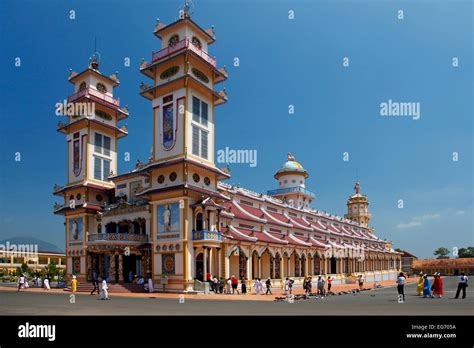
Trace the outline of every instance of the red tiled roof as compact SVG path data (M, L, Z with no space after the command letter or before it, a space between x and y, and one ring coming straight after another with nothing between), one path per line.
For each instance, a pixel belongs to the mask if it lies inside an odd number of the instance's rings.
M282 244L288 244L280 238L276 236L276 235L269 232L254 232L254 236L258 238L258 241L263 242L273 243Z
M454 259L431 259L413 260L412 267L414 269L421 269L440 268L438 269L447 268L474 268L474 258L456 258Z
M303 241L291 234L284 237L284 240L288 241L289 244L301 246L312 246L312 243Z

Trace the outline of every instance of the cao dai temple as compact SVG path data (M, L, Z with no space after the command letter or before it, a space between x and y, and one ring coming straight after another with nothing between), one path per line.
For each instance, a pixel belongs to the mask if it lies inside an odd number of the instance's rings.
M308 173L291 154L275 175L277 189L260 194L224 182L230 178L229 171L217 168L214 161L215 127L215 110L228 99L225 90L217 90L219 84L229 78L226 70L217 66L216 59L207 52L215 40L214 29L204 29L192 20L186 6L179 19L168 25L158 22L153 33L161 40L161 50L152 53L151 62L143 61L139 71L151 81L140 86L140 94L150 101L153 119L152 140L152 155L147 163L138 162L134 170L118 175L118 141L129 134L127 128L118 124L130 115L113 93L119 82L116 74L109 76L100 71L100 62L97 55L93 56L87 69L79 73L72 71L68 79L74 88L67 103L93 103L94 115L71 115L58 125L58 131L65 135L68 155L66 186L55 186L54 194L64 199L64 203L55 205L54 213L64 215L66 231L66 266L68 276L76 275L81 282L90 280L93 272L114 282L129 282L132 275L151 276L156 287L165 282L167 290L192 291L198 288L208 273L226 278L235 275L241 279L272 278L275 285L291 276L298 284L305 275L333 275L335 283L353 275L363 274L367 280L393 279L400 268L401 254L394 251L390 243L379 239L369 225L368 198L361 194L360 185L356 183L355 192L347 201L347 215L340 217L314 210L309 206L316 196L304 186Z

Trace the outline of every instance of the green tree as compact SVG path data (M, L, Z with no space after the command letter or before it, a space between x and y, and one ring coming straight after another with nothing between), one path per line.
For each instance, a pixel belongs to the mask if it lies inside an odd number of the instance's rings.
M474 258L474 247L468 247L466 248L460 248L458 251L458 257L461 258Z
M21 276L23 274L27 274L29 271L28 265L26 263L22 263L20 267L17 267L16 271L16 275L19 276Z
M59 274L59 270L57 267L56 263L52 262L46 266L45 267L45 271L46 275L52 278L58 275Z
M434 255L437 256L437 259L444 259L449 258L449 254L450 252L448 248L444 247L439 247L438 249L434 250Z

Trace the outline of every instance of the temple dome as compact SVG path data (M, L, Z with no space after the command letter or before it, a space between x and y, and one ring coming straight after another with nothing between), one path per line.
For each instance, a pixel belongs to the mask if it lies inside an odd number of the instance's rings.
M305 177L305 178L309 177L307 172L300 163L296 161L294 157L290 154L288 154L288 159L277 172L276 172L274 176L277 180L282 176L288 174L292 174L301 175Z

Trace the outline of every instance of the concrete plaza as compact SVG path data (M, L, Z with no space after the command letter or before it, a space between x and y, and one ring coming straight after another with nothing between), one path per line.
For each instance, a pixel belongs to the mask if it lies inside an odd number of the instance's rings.
M387 287L354 294L347 294L319 299L298 300L291 303L270 301L270 295L264 301L257 299L264 296L246 295L250 298L244 301L228 295L218 295L223 297L217 300L211 296L207 299L198 298L192 295L181 296L177 294L169 294L165 297L153 294L138 294L141 296L132 296L111 294L111 301L100 301L96 295L92 296L88 294L76 294L74 303L70 303L70 292L25 291L18 293L12 289L0 291L0 315L442 315L474 315L474 300L472 292L468 286L466 299L454 299L457 283L457 277L445 277L444 282L445 295L442 299L423 298L416 295L416 283L409 283L405 288L406 298L405 303L398 303L396 287Z

